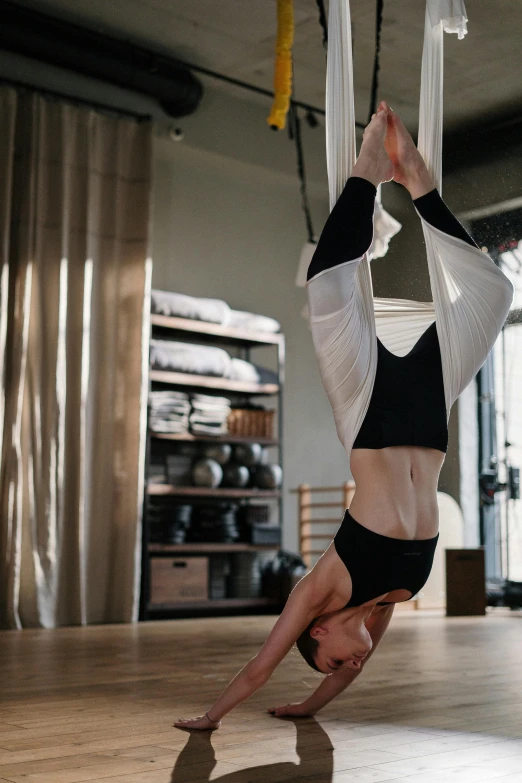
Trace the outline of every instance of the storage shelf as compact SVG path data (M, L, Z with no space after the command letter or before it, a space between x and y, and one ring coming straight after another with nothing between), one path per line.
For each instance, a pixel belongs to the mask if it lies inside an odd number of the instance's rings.
M274 453L281 465L283 448L283 409L285 338L282 333L253 331L179 317L150 314L150 338L165 340L179 340L186 344L202 344L218 346L246 360L250 359L249 352L255 350L260 357L270 351L278 373L263 376L269 383L236 380L208 375L171 371L167 368L149 368L149 389L168 389L229 397L233 403L263 402L277 409L277 430L263 429L270 437L254 437L248 436L158 432L147 429L148 447L162 454L176 449L174 443L226 444L257 444L278 450ZM193 561L198 557L213 560L220 554L231 557L233 553L269 553L273 556L281 544L217 543L195 543L169 544L150 541L151 512L154 505L217 505L221 502L235 505L259 503L277 507L279 524L283 518L283 488L272 489L220 487L215 488L148 483L146 478L143 526L143 556L140 620L182 617L275 612L280 608L280 602L266 597L213 599L181 601L179 591L168 589L159 593L155 579L164 564L157 561L180 558ZM167 584L170 577L164 573ZM199 593L193 591L194 600Z
M224 378L169 371L157 370L152 369L149 374L150 380L168 384L202 388L256 395L276 395L279 391L279 386L276 384L260 384L230 380Z
M248 489L218 488L214 489L201 487L176 487L171 485L161 484L148 484L147 491L149 495L162 496L197 496L218 498L222 497L251 498L276 498L280 497L280 490L274 490Z
M227 341L236 341L244 344L269 345L276 345L281 344L284 340L284 335L277 333L264 333L226 327L218 324L177 317L167 316L156 314L151 314L151 324L154 326L173 330L222 338Z
M239 599L235 598L219 599L210 599L194 602L183 602L164 604L148 604L148 612L161 611L189 611L211 609L237 609L261 607L277 606L278 602L270 598L257 598Z
M151 431L151 437L156 439L186 442L226 443L233 444L248 444L257 443L263 446L268 447L272 446L277 447L280 443L274 439L259 437L250 437L226 435L220 436L213 436L195 435L188 433L184 434L172 433L158 433Z
M245 543L199 543L171 544L151 543L148 548L150 553L185 553L189 552L196 553L226 553L249 552L261 552L265 551L278 550L281 546L276 544L256 545Z

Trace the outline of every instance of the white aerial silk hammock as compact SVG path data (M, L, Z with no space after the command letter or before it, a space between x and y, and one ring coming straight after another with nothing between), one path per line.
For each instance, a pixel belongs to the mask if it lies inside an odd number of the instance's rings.
M338 435L349 455L368 408L374 384L377 364L377 336L389 350L399 356L406 354L435 319L441 352L446 407L448 418L452 405L483 364L503 325L513 298L513 285L490 258L480 250L435 228L422 219L433 302L425 302L373 297L369 254L319 273L307 283L311 331L322 380L333 410ZM341 193L355 163L355 123L353 89L350 11L348 0L330 0L326 98L327 160L331 210ZM442 151L443 32L453 32L464 38L467 19L463 0L427 0L422 64L418 147L439 191L441 187Z

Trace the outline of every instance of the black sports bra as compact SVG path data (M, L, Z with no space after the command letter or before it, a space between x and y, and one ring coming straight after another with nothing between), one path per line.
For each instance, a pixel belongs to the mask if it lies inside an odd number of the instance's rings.
M404 445L430 447L446 453L448 445L448 431L440 349L435 321L421 336L409 353L402 357L397 356L391 352L378 339L378 356L375 380L368 410L353 445L354 449L380 449L390 446Z
M382 595L400 589L409 590L413 596L419 593L429 577L439 536L430 539L418 540L406 540L393 538L376 533L358 523L346 509L342 523L334 538L334 545L339 556L349 572L352 582L352 595L346 607L359 606Z

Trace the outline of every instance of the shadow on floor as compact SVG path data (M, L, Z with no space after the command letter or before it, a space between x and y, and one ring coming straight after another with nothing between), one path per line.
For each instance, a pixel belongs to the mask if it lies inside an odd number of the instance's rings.
M287 720L296 726L296 752L300 762L278 762L239 769L235 772L212 778L212 783L242 783L246 780L255 781L299 780L301 773L305 774L301 767L307 763L320 759L320 773L313 779L325 783L329 783L333 778L333 747L329 736L314 718L303 720ZM188 741L179 756L172 772L171 783L184 783L190 780L209 781L217 762L212 744L212 732L191 732ZM234 764L234 759L223 759L224 762ZM197 763L197 772L193 769L191 774L191 767Z

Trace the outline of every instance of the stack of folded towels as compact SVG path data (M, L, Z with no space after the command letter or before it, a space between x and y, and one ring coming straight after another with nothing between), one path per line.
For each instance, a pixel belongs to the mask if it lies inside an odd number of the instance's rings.
M227 351L217 347L176 341L151 339L150 344L150 363L153 369L194 374L221 377L227 377L231 370L231 358Z
M150 427L152 431L164 433L184 433L188 432L189 426L189 415L191 410L191 406L188 394L183 392L170 390L168 391L154 391L150 392Z
M226 302L217 299L199 298L173 292L153 290L151 297L151 312L157 314L178 317L215 323L231 328L244 329L250 331L277 333L281 328L279 322L272 318L243 311L233 310Z
M149 396L150 406L150 427L153 432L184 434L191 432L196 435L225 435L228 431L228 418L231 411L231 402L228 398L201 394L189 394L176 391L151 391Z
M225 435L228 431L227 421L231 410L231 404L230 400L224 397L216 397L208 395L198 394L193 394L191 398L192 410L190 417L190 429L193 434L206 435Z
M277 375L270 370L260 367L241 359L230 356L224 349L212 346L167 340L161 340L151 339L150 344L150 361L152 369L208 376L220 377L230 380L252 383L277 383Z

